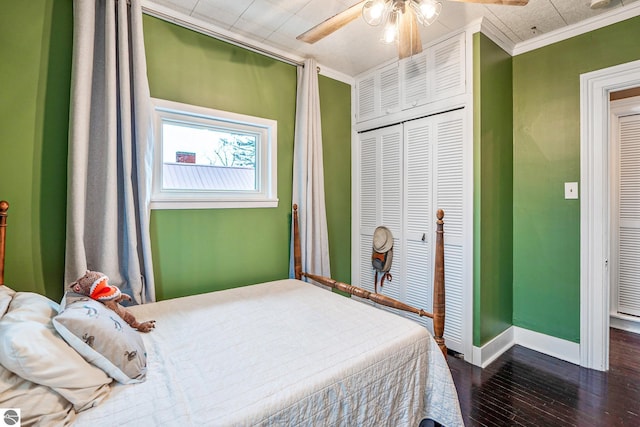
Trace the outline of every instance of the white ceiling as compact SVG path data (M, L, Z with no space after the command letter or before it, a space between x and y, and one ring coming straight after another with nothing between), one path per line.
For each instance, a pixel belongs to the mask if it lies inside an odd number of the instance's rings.
M179 19L186 16L193 20L211 25L213 29L222 29L229 33L240 35L241 39L255 41L262 45L303 58L314 57L318 63L342 74L354 76L397 57L396 47L379 42L381 28L369 26L360 18L314 44L309 44L296 40L296 36L354 4L357 0L148 0L142 3L148 9L157 6ZM608 7L592 10L589 6L590 0L530 0L527 6L484 5L442 0L443 4L441 14L437 21L429 27L421 29L422 42L426 44L484 17L501 33L500 37L513 45L616 9L628 7L637 0L612 0Z

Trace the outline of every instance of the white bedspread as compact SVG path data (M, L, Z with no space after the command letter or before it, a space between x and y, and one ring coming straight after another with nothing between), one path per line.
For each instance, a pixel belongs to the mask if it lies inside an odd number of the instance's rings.
M151 333L143 335L148 354L148 380L139 384L114 386L109 397L97 407L79 414L75 424L86 426L259 426L418 426L422 418L430 418L448 426L463 425L456 392L448 367L434 340L424 328L412 321L303 282L283 280L225 291L187 297L134 307L132 311L139 320L155 319L158 325Z

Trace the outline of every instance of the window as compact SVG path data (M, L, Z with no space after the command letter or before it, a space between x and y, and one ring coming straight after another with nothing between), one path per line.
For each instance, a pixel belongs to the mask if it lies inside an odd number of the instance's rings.
M151 209L227 208L240 207L277 207L277 174L276 161L277 125L276 121L158 99L154 99L156 115L156 142L154 158L153 192L151 202Z

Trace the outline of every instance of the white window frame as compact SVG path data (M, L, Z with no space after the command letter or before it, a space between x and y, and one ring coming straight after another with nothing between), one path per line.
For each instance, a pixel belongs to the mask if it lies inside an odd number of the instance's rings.
M201 209L224 208L262 208L278 206L277 189L277 121L166 100L152 98L155 109L154 168L150 209ZM231 131L238 130L246 133L247 129L259 135L260 142L256 148L256 191L175 190L163 188L163 167L162 126L163 120L181 121L198 125L202 124L225 128Z

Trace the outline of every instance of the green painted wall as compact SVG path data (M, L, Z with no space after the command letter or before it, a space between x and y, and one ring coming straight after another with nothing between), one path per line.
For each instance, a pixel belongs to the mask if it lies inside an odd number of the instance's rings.
M152 211L151 226L157 297L163 299L288 277L293 145L296 92L296 67L292 66L145 15L144 22L149 82L152 96L165 99L278 120L278 207L265 209L158 210ZM326 177L328 216L334 274L348 280L350 276L350 86L322 77L320 81Z
M59 300L62 295L66 198L66 156L72 37L72 0L31 0L26 2L3 2L0 11L0 154L0 198L10 201L7 234L7 245L5 283L17 289L42 293Z
M577 182L580 177L580 74L640 59L640 16L616 24L514 57L513 63L514 174L513 178L514 248L514 304L513 319L514 325L579 343L580 329L580 200L564 200L564 182Z
M326 204L329 240L331 271L333 279L351 284L351 129L351 86L335 80L320 76L319 83L323 140L323 153L325 181Z
M279 123L279 208L249 210L153 211L152 230L159 296L165 298L287 276L287 268L291 167L295 100L295 68L149 17L145 17L151 87L154 96L275 118ZM640 16L627 21L520 55L513 59L513 325L577 342L579 337L579 201L563 199L563 182L579 180L579 74L639 59ZM0 15L0 161L0 198L11 201L7 248L6 283L20 290L37 291L58 300L62 295L68 117L72 38L72 0L32 0L4 3ZM504 79L509 79L502 53L481 35L473 39L478 62L474 75L477 85L476 108L475 174L476 234L474 284L474 345L481 345L508 325L508 263L499 259L509 256L505 223L508 219L508 158L502 117L506 117ZM350 86L320 77L329 230L333 273L339 280L350 281Z
M152 96L278 119L278 193L281 205L275 209L153 211L151 225L153 251L160 299L286 277L288 273L289 236L296 79L296 68L152 18L145 16L144 21ZM6 283L18 290L36 291L59 301L63 290L67 139L73 19L72 0L32 0L2 4L0 11L0 171L0 197L11 202L7 248ZM350 280L350 86L321 76L320 84L323 124L328 216L332 263L335 275L342 280Z
M474 346L481 346L511 326L513 309L513 271L512 267L513 241L513 174L512 57L483 34L477 33L473 35L474 121L474 327L473 336Z
M278 124L278 195L280 202L277 208L251 209L153 210L151 218L151 227L157 298L162 299L284 278L288 275L289 232L296 87L296 71L295 67L145 15L144 21L148 74L151 96L159 98L277 120Z

